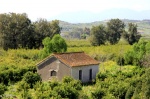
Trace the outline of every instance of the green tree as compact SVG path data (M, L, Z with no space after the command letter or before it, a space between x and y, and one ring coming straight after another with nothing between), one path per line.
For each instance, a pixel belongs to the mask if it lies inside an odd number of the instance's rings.
M137 31L137 25L132 23L129 23L128 26L129 27L128 30L128 35L127 39L130 45L131 43L131 45L134 44L136 42L138 42L141 36Z
M59 21L58 20L54 20L50 22L49 22L45 19L41 19L37 20L37 21L33 23L35 27L35 33L36 47L42 47L42 41L45 37L49 37L52 38L55 34L59 34L61 29L59 26Z
M107 32L108 40L110 43L111 44L116 44L120 39L123 32L124 32L125 26L124 22L123 22L119 19L112 19L108 22L107 23Z
M11 13L7 14L0 14L0 33L2 41L1 42L3 43L2 46L6 51L9 47L10 48L16 49L20 47L23 48L32 48L34 45L34 41L33 37L34 29L33 25L32 25L30 20L25 13L21 14Z
M58 34L54 36L51 41L52 48L51 51L54 52L58 53L61 52L66 52L67 50L67 45L64 39Z
M102 44L105 44L106 39L106 35L105 26L101 25L97 26L93 26L91 30L91 37L90 41L91 39L91 44L94 46L98 46Z
M40 57L43 58L49 55L50 53L55 52L55 53L66 52L67 50L67 45L64 39L58 34L54 35L55 36L51 39L50 37L46 37L43 41L42 44L43 42L44 47L40 54Z

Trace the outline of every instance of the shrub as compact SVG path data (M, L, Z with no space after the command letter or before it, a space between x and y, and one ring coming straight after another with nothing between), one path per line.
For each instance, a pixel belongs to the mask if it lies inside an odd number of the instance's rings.
M126 93L125 98L126 99L131 99L133 95L135 88L136 87L130 86Z
M106 77L107 79L107 75L108 74L104 73L99 72L96 76L96 80L99 81L104 81L105 79Z
M105 91L100 87L97 88L93 91L95 92L90 93L92 94L92 98L95 99L103 99L101 98L105 96Z
M0 85L0 99L1 99L1 97L4 93L6 90L7 89L5 85L1 84Z
M25 73L23 77L23 81L27 82L30 86L30 88L33 88L33 86L36 82L41 81L41 79L38 73L34 73L29 71L30 72Z

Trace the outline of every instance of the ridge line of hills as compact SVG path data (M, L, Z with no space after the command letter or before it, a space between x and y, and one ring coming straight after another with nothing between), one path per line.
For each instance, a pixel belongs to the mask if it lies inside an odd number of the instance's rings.
M62 29L62 33L64 33L74 31L72 30L76 28L80 28L84 29L86 27L87 28L91 28L93 26L97 26L101 24L106 25L106 23L110 20L97 21L89 23L70 23L65 21L61 21L61 19L59 24ZM121 19L125 24L127 28L128 24L129 23L133 23L137 24L138 28L138 32L139 32L143 35L150 35L150 19L138 20L133 20L125 19Z

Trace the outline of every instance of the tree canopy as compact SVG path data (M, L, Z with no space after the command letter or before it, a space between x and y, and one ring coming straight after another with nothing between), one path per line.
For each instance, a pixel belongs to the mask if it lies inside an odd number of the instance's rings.
M43 41L42 44L43 42L44 47L41 53L40 54L41 58L43 58L47 56L51 53L54 52L55 53L66 52L67 50L67 45L64 39L58 34L54 35L55 36L51 39L50 37L46 37Z
M12 48L15 49L20 47L24 48L29 47L27 48L32 48L34 45L33 37L34 29L33 25L32 25L30 20L27 16L26 14L18 14L14 13L11 13L7 14L0 14L0 35L3 35L1 36L2 42L1 40L3 48L7 50L8 48Z
M135 43L136 42L138 42L141 36L137 31L137 25L132 23L129 23L128 26L129 27L128 30L128 37L127 38L130 45L131 43L131 45Z
M124 22L119 19L110 19L112 20L108 21L106 26L103 25L95 26L92 27L91 30L90 34L91 38L90 40L92 45L95 46L101 45L106 43L107 40L110 44L115 44L119 42L121 38L125 40L131 45L135 43L136 42L138 42L141 36L137 31L137 25L132 23L129 23L128 26L128 31L125 30L125 26Z
M106 33L105 26L101 25L97 26L93 26L91 30L91 37L90 41L91 39L91 44L94 46L98 46L105 43L106 39Z
M115 44L120 40L121 36L121 35L123 32L125 28L125 26L124 22L123 22L119 19L112 19L108 22L107 23L107 32L108 40L111 44Z
M28 18L27 14L23 13L23 14L10 13L6 14L6 13L4 14L0 14L0 43L1 47L6 50L10 48L10 49L25 48L30 48L28 49L34 48L38 48L42 46L42 41L45 37L49 37L51 38L56 34L60 34L61 27L60 29L59 25L59 21L58 20L54 20L50 22L45 19L40 19L35 22L32 23L30 19Z

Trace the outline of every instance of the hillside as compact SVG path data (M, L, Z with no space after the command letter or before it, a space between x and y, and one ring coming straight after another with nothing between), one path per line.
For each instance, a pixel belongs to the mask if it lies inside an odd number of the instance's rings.
M65 32L69 33L73 31L73 29L77 28L81 28L84 29L85 27L90 28L93 26L98 26L96 25L104 24L105 25L108 21L109 20L105 20L103 21L97 21L89 23L79 23L73 24L75 23L69 23L64 21L60 21L60 27L62 27L62 33L66 33ZM150 35L150 20L132 20L125 19L121 20L126 24L126 28L129 22L130 24L131 22L134 23L138 25L138 31L144 36Z

